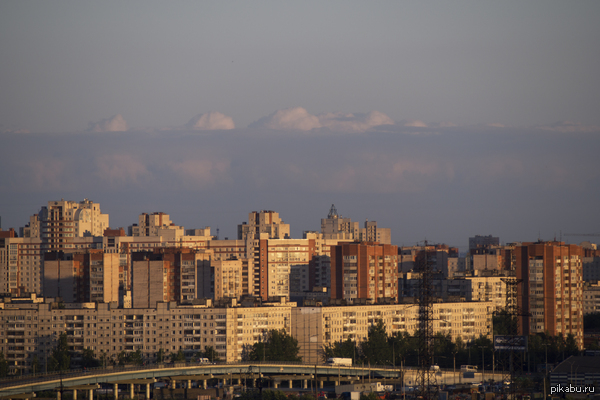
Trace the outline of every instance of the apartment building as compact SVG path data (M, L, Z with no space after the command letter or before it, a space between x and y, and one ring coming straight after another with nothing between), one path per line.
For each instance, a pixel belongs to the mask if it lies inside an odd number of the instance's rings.
M399 272L409 272L411 271L418 272L422 269L424 264L427 263L432 271L437 271L443 274L447 278L452 277L460 270L459 266L460 260L457 248L452 247L442 244L430 245L427 244L419 246L407 246L399 248Z
M28 302L0 303L0 318L4 322L0 331L0 350L8 361L12 372L30 372L35 358L43 371L61 333L66 333L70 350L78 353L90 348L98 358L104 356L110 363L122 351L129 353L140 350L145 360L154 361L161 348L167 355L181 350L190 357L207 346L212 346L223 361L239 361L253 344L264 339L270 329L282 329L291 334L291 310L295 303L266 303L245 307L232 304L224 308L212 307L210 300L203 305L178 305L174 302L157 303L153 308L114 308L115 303L64 303L60 306L49 299L41 303L34 298Z
M338 212L333 203L326 219L321 219L321 233L324 239L333 239L345 241L377 242L384 244L391 244L391 229L378 227L376 221L365 221L363 228L360 228L358 222L354 222L349 218L343 218Z
M74 253L66 253L62 251L53 251L44 253L44 293L50 297L60 297L63 301L71 303L76 302L114 302L119 301L119 259L117 254L109 253L104 253L99 249L89 249Z
M600 312L600 280L595 283L585 282L583 289L583 315Z
M143 213L138 216L138 224L134 224L128 228L129 236L138 237L150 237L163 236L172 238L174 237L185 236L184 228L180 226L176 226L170 219L168 214L161 212L156 212L151 214Z
M373 302L383 299L389 299L398 300L398 246L369 242L356 242L354 243L343 243L331 247L331 298L352 301L359 299L366 299Z
M516 277L523 281L518 287L518 305L524 312L524 316L520 317L520 329L524 335L547 332L551 335L564 335L573 334L580 348L583 346L583 310L582 247L575 245L567 245L563 242L541 242L523 243L515 247L516 267Z
M199 286L203 284L199 279L199 271L210 265L211 251L195 250L187 248L163 248L150 251L132 252L131 277L132 308L150 308L155 307L157 302L168 302L189 303L198 298Z
M474 274L452 279L444 279L443 275L439 273L434 275L431 281L431 295L444 301L452 301L456 299L463 299L466 301L484 301L493 303L493 311L498 311L506 308L506 285L503 279L506 274L484 275ZM399 282L399 287L401 292L404 297L418 298L421 281L421 273L415 272L408 272L403 275Z
M290 237L290 228L289 224L285 224L277 212L269 210L263 210L259 212L255 211L249 213L248 223L244 222L238 226L238 240L245 240L249 238L257 239L262 234L267 234L268 238L277 239L284 239Z
M292 334L298 341L300 348L300 355L305 363L317 363L322 361L321 355L323 347L349 338L358 342L367 340L369 328L380 321L384 323L388 335L392 335L398 332L406 332L413 336L418 328L418 304L379 304L377 305L357 305L318 307L300 307L292 308ZM449 334L455 339L459 337L464 341L468 342L482 335L489 336L491 331L491 319L493 306L491 302L450 302L448 303L433 303L433 333Z

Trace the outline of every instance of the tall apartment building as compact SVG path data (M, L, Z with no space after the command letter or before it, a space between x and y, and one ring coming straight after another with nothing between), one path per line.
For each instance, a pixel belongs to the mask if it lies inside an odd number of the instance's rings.
M487 246L480 246L469 250L469 258L468 263L470 271L498 271L502 270L505 264L503 257L503 250L502 246L485 245Z
M323 346L330 345L337 341L344 341L349 338L357 342L367 340L369 327L375 325L381 320L384 324L388 335L392 335L398 332L405 332L413 336L418 328L418 304L379 304L377 305L358 305L319 307L298 307L292 308L292 334L298 341L300 348L300 355L304 363L316 363L321 362L320 356ZM455 340L460 337L464 342L468 342L482 335L489 336L491 332L492 302L448 302L448 303L433 303L433 332L449 335Z
M20 230L21 236L4 237L0 245L0 275L7 278L0 280L0 292L16 294L23 293L36 293L40 295L43 293L43 256L46 251L71 251L78 248L91 247L94 242L93 237L101 235L108 226L110 216L101 213L100 205L87 199L80 202L68 201L63 200L57 201L49 201L46 206L42 207L39 213L30 217L29 224Z
M583 315L600 312L600 281L595 283L585 282L583 290Z
M17 295L23 293L41 293L43 285L43 280L41 252L41 243L39 238L29 238L17 237L13 229L8 231L0 231L0 293Z
M199 270L204 268L206 264L210 265L211 251L199 251L183 248L166 248L162 249L156 249L152 252L132 252L131 280L132 308L149 308L156 307L156 302L167 302L174 301L180 303L190 303L198 297L198 288L203 283L198 280Z
M479 235L474 236L476 237L469 237L469 250L475 249L481 247L499 246L500 242L499 237L494 237L491 235L485 236Z
M44 254L44 293L49 297L59 297L65 302L71 303L76 302L119 302L119 259L117 254L105 253L100 250L87 250L76 253L69 253L53 251Z
M289 224L285 224L283 220L279 217L279 213L268 210L263 210L259 212L254 211L249 214L248 223L243 223L238 226L238 240L246 240L249 238L259 238L261 234L267 234L268 238L277 239L284 239L290 237L290 228Z
M366 220L364 224L364 228L360 232L360 240L367 242L376 242L384 244L391 244L391 228L382 228L378 227L376 221L370 221Z
M138 237L152 237L163 236L167 237L184 236L185 232L183 227L177 226L170 220L170 216L162 212L156 212L151 214L143 213L138 216L138 224L131 225L128 229L129 236Z
M459 269L459 258L458 249L444 244L428 245L418 246L407 246L399 248L399 271L403 273L413 271L417 272L421 270L425 262L429 264L430 268L443 274L445 278L452 277Z
M567 245L562 242L547 242L523 243L515 248L516 264L516 277L522 280L522 284L518 286L518 305L524 312L525 316L520 317L520 329L524 335L547 332L551 335L564 335L573 334L580 348L583 346L583 301L582 258L583 252L580 246L574 245Z
M338 214L336 207L333 203L326 219L321 219L321 233L325 239L358 240L360 235L360 231L358 222L352 222L350 218L344 218Z
M109 226L109 218L108 214L102 214L100 208L99 204L86 199L78 203L73 201L65 201L64 199L60 201L49 201L47 206L42 208L39 214L40 234L42 241L42 251L72 249L74 238L88 236L102 236L104 232Z
M385 299L392 299L398 302L398 246L368 242L356 242L354 243L345 243L332 246L331 253L331 299L345 299L351 301L358 299L364 299L374 302Z
M379 228L376 221L365 221L363 228L360 228L358 222L352 222L350 218L344 218L338 214L336 207L333 203L326 219L321 219L321 232L324 239L333 239L347 241L377 242L384 244L391 244L391 230L388 228Z

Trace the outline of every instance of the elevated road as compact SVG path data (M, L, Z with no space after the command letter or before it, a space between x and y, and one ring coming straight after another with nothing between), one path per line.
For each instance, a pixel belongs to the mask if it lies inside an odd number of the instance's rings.
M161 380L167 380L174 385L179 382L202 381L205 386L208 379L219 379L225 381L235 379L248 379L253 380L261 377L271 379L274 388L286 380L291 387L291 380L305 381L313 380L321 385L323 381L350 382L368 379L383 381L400 379L401 373L399 369L385 367L310 365L298 363L281 363L266 362L262 363L192 364L186 363L142 366L84 371L70 371L60 374L17 377L0 381L0 399L33 398L35 393L49 390L66 391L89 390L90 394L102 384L128 384L133 392L133 385L145 384L147 394L151 383Z

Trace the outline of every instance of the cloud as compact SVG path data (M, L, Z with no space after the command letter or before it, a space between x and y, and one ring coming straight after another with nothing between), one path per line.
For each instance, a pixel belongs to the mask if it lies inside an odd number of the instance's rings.
M316 115L322 126L334 131L349 132L364 132L374 127L384 125L394 125L394 121L386 115L377 111L373 111L366 114L356 113L358 114L347 113L328 113Z
M1 124L0 126L0 134L27 134L31 133L29 130L20 128L4 128Z
M325 113L314 116L306 111L302 106L280 110L249 125L250 128L262 128L278 130L289 130L308 131L321 128L326 128L332 131L341 132L364 132L376 126L385 125L393 125L394 121L386 115L376 110L366 114L360 113Z
M202 187L215 184L217 182L222 183L231 181L229 177L230 161L223 159L212 160L204 158L202 159L189 159L169 165L173 172L181 178L181 181L187 184L192 184L196 187Z
M309 114L306 109L299 107L293 107L295 108L290 108L279 110L268 116L264 117L249 125L249 128L263 128L277 130L291 130L308 131L319 128L322 126L319 120L316 116Z
M418 120L405 120L401 121L402 126L408 127L412 127L427 128L428 126L427 124L422 121Z
M130 154L123 153L121 154L113 154L99 155L96 160L96 173L99 179L106 181L111 185L128 185L141 183L141 179L148 177L149 171L143 162L139 160L137 156Z
M209 113L199 114L192 118L185 126L185 128L196 130L230 130L235 129L235 125L232 118L223 114L219 112L207 112Z
M596 132L600 131L600 127L596 126L585 126L580 123L568 121L559 121L549 125L543 125L534 127L537 129L558 132L566 133L585 132Z
M104 119L98 122L94 123L90 122L89 124L88 131L95 132L116 132L127 131L128 127L126 122L123 117L119 114L118 114L110 118Z

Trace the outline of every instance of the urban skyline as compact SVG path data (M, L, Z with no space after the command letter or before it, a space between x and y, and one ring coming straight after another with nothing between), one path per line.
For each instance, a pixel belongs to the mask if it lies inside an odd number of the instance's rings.
M472 240L476 237L488 237L498 239L500 244L527 242L533 242L537 240L547 241L558 240L569 244L569 238L572 237L575 245L588 240L593 243L599 242L596 238L600 237L600 233L590 233L574 234L566 233L563 239L563 232L559 232L559 236L547 238L533 237L523 240L511 240L499 237L492 232L474 233L465 238L460 242L454 243L438 242L425 237L412 243L398 245L394 239L394 231L386 226L385 221L379 221L380 229L385 226L388 232L385 243L401 246L422 245L426 242L433 244L442 244L458 248L463 253L469 249ZM222 240L238 240L240 224L247 224L243 219L236 224L238 232L226 236L222 232L236 232L230 227L201 225L203 226L191 226L171 219L168 223L183 230L199 230L204 235L209 235ZM309 223L309 229L295 227L288 223L285 238L300 239L308 232L318 232L325 233L323 225L319 226L318 220L330 217L324 212L315 216L315 223ZM133 236L144 236L135 233L139 222L132 219L130 223L121 225L103 223L104 229L124 229L126 235L132 236L132 227L134 231ZM2 222L2 215L0 215L0 230L8 231L10 229L14 229L16 235L20 237L20 232L30 224L25 218L21 224L7 227ZM366 228L366 224L372 222L377 226L378 221L366 219L362 222L353 220L353 216L340 214L335 217L353 222L357 227ZM143 215L165 214L168 219L171 214L160 210L151 211L147 210L137 215L139 221ZM331 215L331 210L338 211L334 203L327 209ZM27 218L38 215L40 210L28 214ZM105 212L106 222L110 216L110 212ZM62 199L60 201L71 202L75 199ZM288 220L285 216L281 216L282 223ZM104 233L99 232L93 235L102 236ZM83 202L93 201L85 198ZM58 201L57 198L50 201ZM267 209L261 209L262 213ZM254 213L259 211L251 211ZM326 234L325 238L329 238Z

